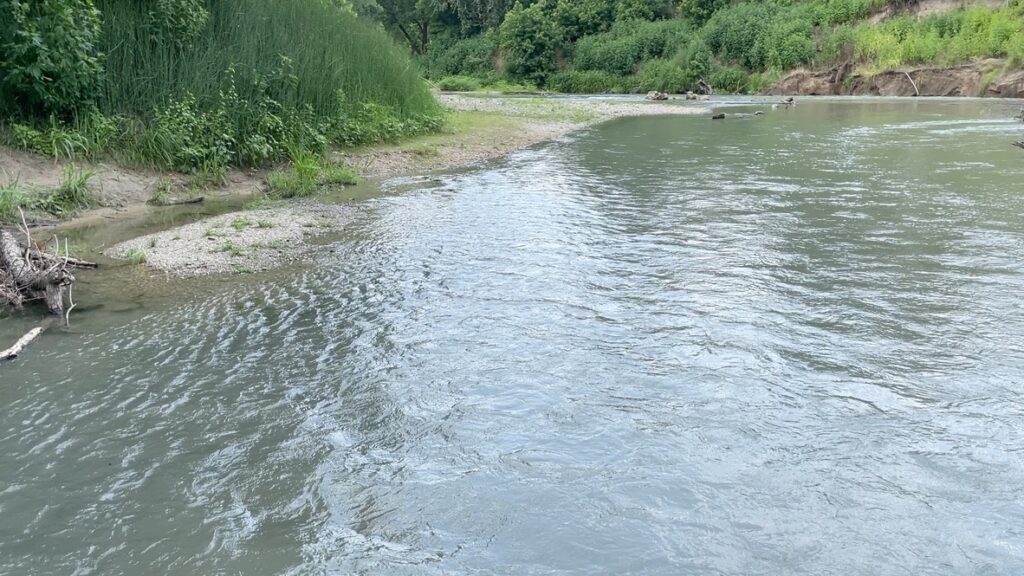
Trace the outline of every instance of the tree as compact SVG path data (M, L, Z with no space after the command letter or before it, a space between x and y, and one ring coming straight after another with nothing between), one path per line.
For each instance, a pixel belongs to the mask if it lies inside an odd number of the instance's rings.
M435 0L376 0L381 9L382 20L386 27L396 30L407 40L414 54L423 54L429 46L430 38L430 28L432 21L442 6Z
M547 0L542 0L525 7L518 0L514 7L507 14L500 28L499 44L507 71L514 76L540 83L555 69L555 56L562 34L550 14L550 6Z
M0 0L0 109L27 112L67 115L93 102L102 70L101 56L96 45L100 32L100 14L91 0Z
M703 25L715 12L729 5L729 0L680 0L679 5L679 10L682 17L690 19L696 27Z
M554 10L554 17L566 40L572 42L584 36L605 31L609 28L613 19L615 7L613 0L558 0Z

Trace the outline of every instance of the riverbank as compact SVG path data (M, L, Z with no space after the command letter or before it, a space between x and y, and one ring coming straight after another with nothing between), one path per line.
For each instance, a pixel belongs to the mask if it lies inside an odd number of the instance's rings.
M498 158L519 149L545 142L609 119L627 116L708 113L708 107L628 99L518 97L502 98L439 94L437 100L451 112L449 126L441 133L414 138L398 144L343 150L329 155L331 160L351 167L367 181L360 195L367 196L380 180L398 176L410 176L465 167ZM309 252L308 237L342 229L352 214L336 204L312 198L300 201L280 200L259 203L261 207L208 217L186 225L148 234L143 226L138 236L105 248L101 254L114 260L131 261L168 275L185 276L265 270L302 257ZM270 171L229 171L223 184L199 189L188 176L133 169L104 163L83 163L78 168L93 172L89 185L105 208L87 211L53 228L58 231L123 218L144 218L154 212L179 210L175 207L151 205L154 200L171 201L200 196L231 201L240 209L247 198L264 198ZM27 187L47 188L59 186L66 165L23 151L0 148L0 158L7 178Z
M1024 98L1024 71L1012 66L1004 59L987 59L969 64L941 67L927 66L892 69L873 73L857 71L851 62L825 70L796 70L762 93L768 95L805 95L892 96L984 97Z

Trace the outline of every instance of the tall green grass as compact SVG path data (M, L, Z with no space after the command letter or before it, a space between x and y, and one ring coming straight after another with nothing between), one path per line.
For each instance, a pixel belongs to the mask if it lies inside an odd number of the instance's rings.
M329 144L350 145L386 141L439 128L444 116L412 60L383 30L324 0L171 0L164 2L96 0L101 22L98 43L103 65L96 91L60 119L38 115L11 127L11 139L20 146L58 157L91 157L112 151L122 160L204 174L217 181L229 165L254 166L287 159L289 150L299 148L318 154Z
M311 108L318 116L336 114L340 90L350 104L370 101L391 108L403 117L436 112L436 105L407 54L400 50L385 32L323 2L304 0L214 0L209 3L210 15L206 26L184 43L152 34L149 2L127 2L123 0L98 0L104 23L100 46L106 57L101 102L105 112L144 116L189 92L201 102L216 98L225 88L225 77L232 71L236 78L235 88L242 100L253 101L268 93L283 109Z

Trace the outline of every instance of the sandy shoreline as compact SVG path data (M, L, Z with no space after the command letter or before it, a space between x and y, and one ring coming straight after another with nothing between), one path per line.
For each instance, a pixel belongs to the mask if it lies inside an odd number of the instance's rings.
M706 107L637 101L609 101L597 99L537 98L495 98L439 94L438 100L455 113L456 120L470 118L472 124L447 134L432 135L394 146L381 146L337 154L335 159L354 167L362 176L376 179L422 174L468 166L505 155L516 150L561 137L576 130L617 117L676 114L694 115L709 112ZM342 229L352 219L354 208L310 200L276 201L257 209L229 213L122 242L104 251L105 256L123 260L144 258L147 267L171 276L186 277L226 273L248 273L266 270L300 259L310 252L308 237ZM232 189L254 193L262 188L262 176L236 174Z

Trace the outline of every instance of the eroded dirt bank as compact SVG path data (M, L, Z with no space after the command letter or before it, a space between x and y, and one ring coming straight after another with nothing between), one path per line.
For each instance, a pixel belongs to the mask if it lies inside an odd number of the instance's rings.
M1008 98L1024 98L1024 70L1008 70L1004 60L990 59L970 64L950 67L922 67L883 71L879 73L866 74L855 71L850 63L823 71L796 70L766 91L767 95L836 95L869 96L958 96L968 97L985 96Z

